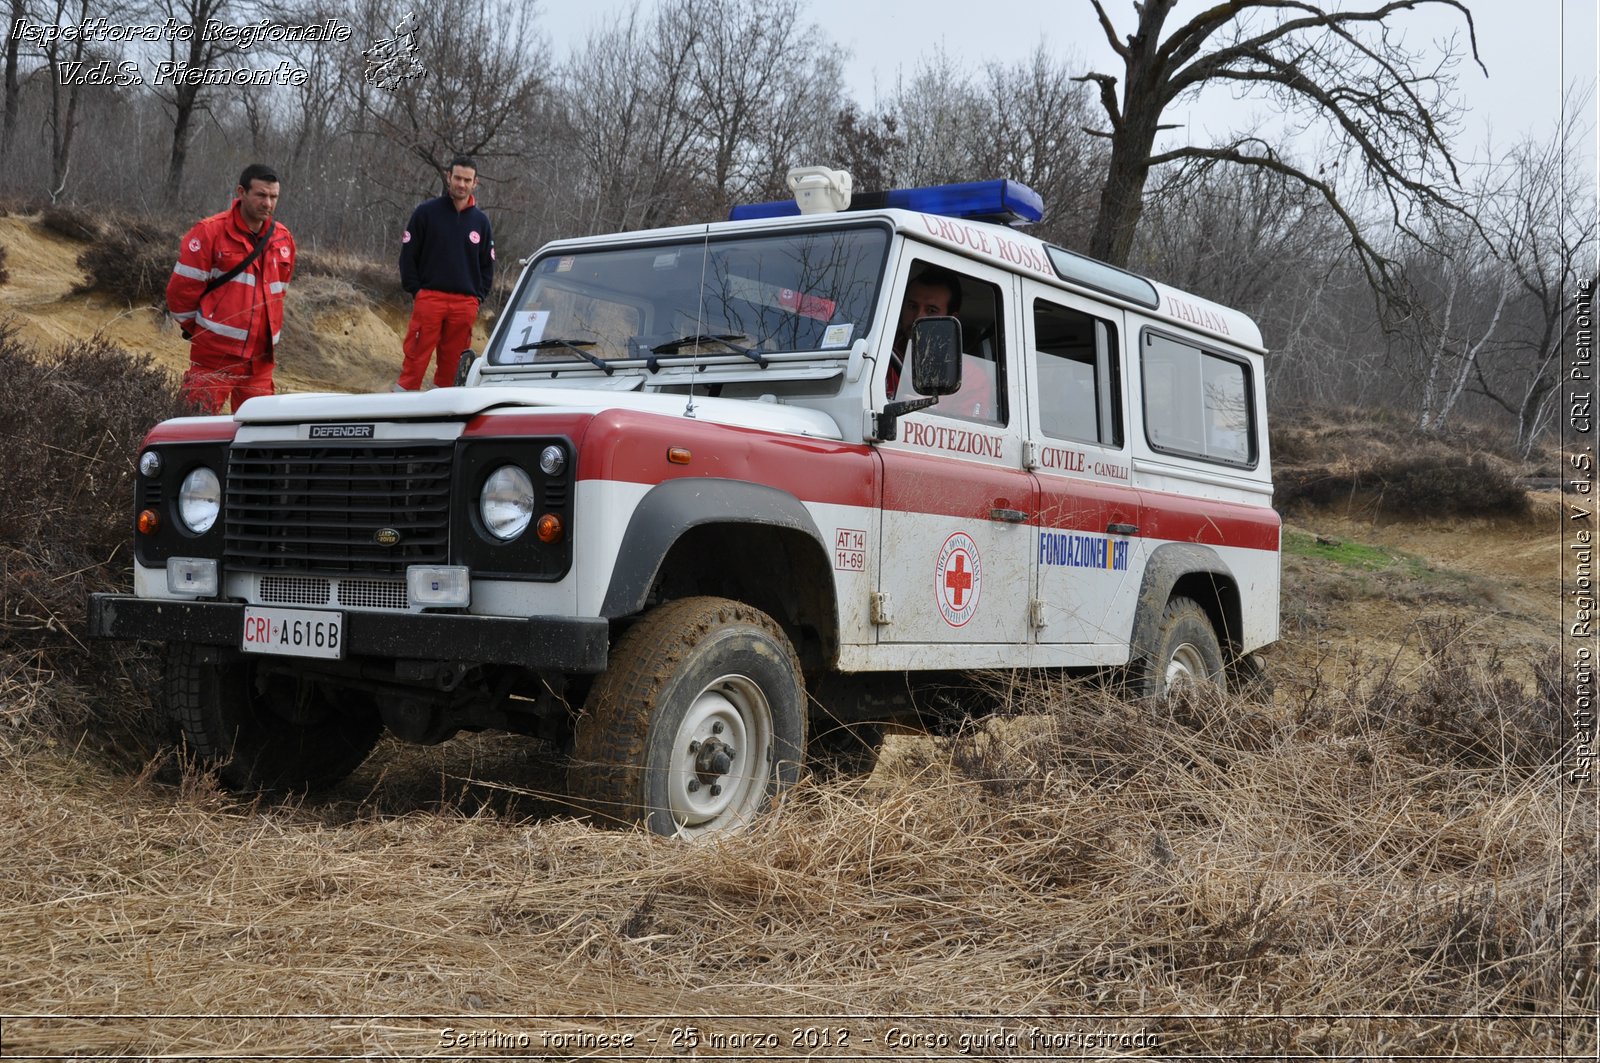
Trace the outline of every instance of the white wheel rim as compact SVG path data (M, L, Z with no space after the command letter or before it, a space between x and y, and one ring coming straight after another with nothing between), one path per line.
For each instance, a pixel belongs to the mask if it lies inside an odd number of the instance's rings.
M678 835L689 837L742 827L752 820L764 804L770 772L770 752L774 732L771 706L757 683L742 675L726 675L712 682L695 697L675 735L668 770L669 805ZM727 757L725 769L717 754Z
M1200 649L1191 643L1184 643L1176 647L1168 663L1165 674L1165 690L1169 692L1184 684L1197 684L1209 681L1210 673Z

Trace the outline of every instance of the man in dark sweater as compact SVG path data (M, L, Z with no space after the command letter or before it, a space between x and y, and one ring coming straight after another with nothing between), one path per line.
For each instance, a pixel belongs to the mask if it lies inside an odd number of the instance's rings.
M447 177L447 194L423 202L414 210L403 236L399 263L403 289L416 297L403 346L404 360L395 392L421 390L430 358L436 357L434 386L453 385L461 354L471 343L471 333L480 305L491 289L496 258L489 219L475 204L476 164L470 156L453 157Z

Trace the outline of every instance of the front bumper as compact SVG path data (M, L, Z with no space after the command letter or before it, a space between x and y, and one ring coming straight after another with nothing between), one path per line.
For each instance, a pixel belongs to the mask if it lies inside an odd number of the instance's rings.
M610 625L602 618L544 617L516 618L445 614L344 611L344 637L348 656L388 659L412 659L516 665L535 670L598 674L607 664ZM148 599L127 595L100 593L90 595L87 626L91 637L162 642L173 641L238 648L242 645L244 605L238 603Z

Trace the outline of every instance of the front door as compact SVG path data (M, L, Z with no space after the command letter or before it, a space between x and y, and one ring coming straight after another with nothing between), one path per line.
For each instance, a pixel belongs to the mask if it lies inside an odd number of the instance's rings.
M1019 664L1018 647L1029 642L1029 593L1036 493L1034 478L1023 468L1021 392L1008 347L1014 340L1015 280L1010 275L931 249L916 248L900 265L895 291L906 296L905 305L926 315L942 310L962 321L964 342L962 390L899 421L897 441L878 444L883 467L883 517L881 525L879 591L890 621L879 625L880 643L960 644L971 648L945 658L952 668ZM884 349L875 385L887 400L897 352ZM893 397L913 398L908 365ZM895 337L886 334L879 342L889 346Z

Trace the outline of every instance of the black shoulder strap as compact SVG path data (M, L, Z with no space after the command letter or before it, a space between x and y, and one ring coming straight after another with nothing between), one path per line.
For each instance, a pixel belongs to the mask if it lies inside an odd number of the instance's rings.
M207 294L229 281L246 269L260 256L268 244L275 230L276 222L273 220L254 246L250 253L234 267L225 273L209 281L203 290L202 295Z

